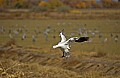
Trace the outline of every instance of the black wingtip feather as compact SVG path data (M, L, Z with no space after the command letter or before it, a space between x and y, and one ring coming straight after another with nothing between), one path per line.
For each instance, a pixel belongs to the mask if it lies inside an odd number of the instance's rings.
M81 37L78 39L74 41L77 42L82 42L90 40L89 39L89 37Z

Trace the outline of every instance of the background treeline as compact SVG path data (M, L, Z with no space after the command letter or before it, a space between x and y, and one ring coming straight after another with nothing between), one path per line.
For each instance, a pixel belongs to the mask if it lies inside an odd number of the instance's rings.
M120 1L116 1L118 2L111 0L102 0L98 1L94 0L0 0L0 10L11 9L29 9L33 11L59 11L66 12L70 10L71 9L87 9L85 8L89 9L102 8L120 8Z

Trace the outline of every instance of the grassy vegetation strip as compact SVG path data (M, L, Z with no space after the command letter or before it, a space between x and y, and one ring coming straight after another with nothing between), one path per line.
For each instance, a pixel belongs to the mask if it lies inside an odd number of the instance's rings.
M52 12L25 12L27 11L23 12L25 11L21 12L17 12L19 11L13 12L1 12L0 15L0 19L120 19L120 10L118 9L108 9L110 10L105 9L107 10L103 9L98 10L100 9L96 10L98 9L93 9L91 10L79 10L79 13L74 12L70 13L72 12L68 13L64 13Z

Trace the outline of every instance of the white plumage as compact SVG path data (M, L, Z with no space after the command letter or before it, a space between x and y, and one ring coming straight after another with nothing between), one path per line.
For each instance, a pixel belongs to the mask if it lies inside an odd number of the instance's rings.
M88 41L89 37L83 37L79 38L77 37L73 37L67 40L66 39L65 34L64 36L63 32L60 32L61 41L56 45L53 46L54 50L56 48L60 48L63 53L63 56L61 57L70 57L70 51L69 53L70 47L70 43L73 42L81 42Z

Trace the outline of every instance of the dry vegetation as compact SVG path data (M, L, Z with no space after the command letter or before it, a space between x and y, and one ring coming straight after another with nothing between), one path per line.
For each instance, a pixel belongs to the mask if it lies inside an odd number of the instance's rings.
M120 15L120 10L118 9L92 9L91 11L91 9L75 10L69 10L71 11L66 13L62 12L63 13L55 12L30 12L29 10L27 11L23 9L24 10L17 10L5 12L0 12L0 19L114 19L116 20L120 18L119 13Z
M26 19L51 19L47 20L0 20L0 26L5 28L5 32L0 32L0 78L120 78L120 52L119 54L120 48L120 39L118 36L118 42L116 42L111 38L111 34L120 36L120 10L90 10L82 10L79 14L73 13L68 14L60 13L54 15L54 13L22 13L0 13L0 18L3 19ZM57 43L60 39L58 35L59 35L59 31L60 31L64 28L67 38L69 38L71 33L74 32L76 37L77 35L78 37L78 28L82 28L84 27L89 30L93 30L95 29L99 30L102 35L103 35L103 39L99 39L98 34L94 37L92 42L90 43L79 44L77 43L72 45L71 53L71 57L67 59L63 58L61 58L61 54L60 50L56 49L52 49L52 46ZM25 25L25 30L17 36L16 35L14 39L9 39L9 30L14 29L12 30L19 28L24 28ZM51 27L51 31L48 37L49 39L46 43L45 38L43 34L44 30L49 26ZM35 35L35 31L37 28L40 32L37 36L36 42L32 43L32 35ZM21 36L26 32L27 36L26 40L21 40ZM107 37L108 41L104 44L102 40ZM79 20L66 20L64 20L68 18L76 19L80 19ZM66 18L61 20L57 19L59 18ZM53 20L52 21L51 18L52 18L56 19L58 20ZM55 36L57 38L52 38ZM75 17L70 17L73 16ZM98 20L101 19L103 20Z
M62 78L60 77L65 78L63 77L70 78L80 78L82 77L78 74L72 71L69 71L61 68L49 66L44 66L40 65L37 63L19 63L21 62L5 59L1 59L0 62L0 72L1 76L0 77L3 78Z
M81 55L84 57L71 56L73 57L67 59L61 58L56 54L57 55L42 53L40 53L41 49L34 48L34 51L39 50L39 54L38 52L34 52L29 49L32 49L33 51L33 48L27 48L21 47L16 45L10 41L9 44L0 47L0 77L3 78L62 78L97 78L119 78L120 76L120 65L119 56L117 57L109 56L98 56L99 54L95 56L94 54L89 53L88 52L87 57L85 53ZM110 58L112 57L112 59Z

